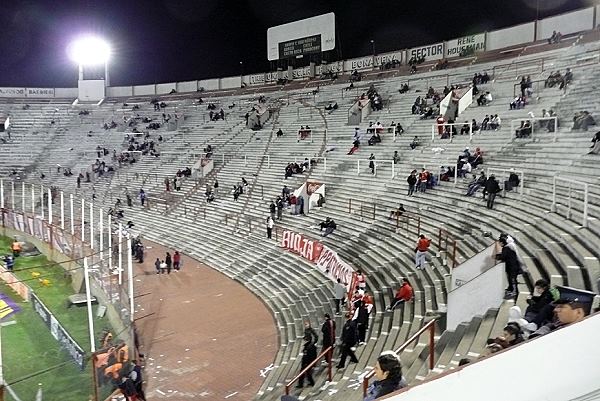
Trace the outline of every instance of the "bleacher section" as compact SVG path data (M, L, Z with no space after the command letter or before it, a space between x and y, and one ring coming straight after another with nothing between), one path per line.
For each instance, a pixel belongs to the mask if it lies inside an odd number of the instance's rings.
M67 193L77 193L108 210L128 192L135 197L141 188L149 195L148 207L124 207L126 220L135 221L134 231L151 240L168 245L202 261L249 288L272 308L280 334L281 349L256 399L275 400L283 393L282 386L299 371L303 320L310 319L316 327L333 308L332 284L309 262L279 248L277 241L267 240L264 229L270 201L280 195L283 184L295 190L309 178L326 184L326 206L305 216L290 216L288 208L276 226L317 238L320 233L312 227L329 216L337 222L337 231L321 241L339 253L346 262L365 273L375 304L370 323L368 342L357 351L359 362L335 373L333 382L324 387L325 375L317 371L317 386L301 392L310 399L360 399L359 377L372 367L381 351L398 347L429 320L444 313L451 265L437 243L439 228L447 229L457 241L457 263L464 261L494 241L483 232L513 234L532 279L545 278L552 283L594 290L599 273L600 209L600 184L597 155L586 155L592 132L570 132L572 115L579 110L599 111L596 87L600 73L597 59L589 58L600 50L600 43L581 36L557 46L524 47L499 63L506 54L485 54L476 62L458 63L445 71L427 71L408 77L400 71L368 73L353 92L342 92L348 82L322 83L315 94L315 83L295 83L282 91L252 89L210 94L199 105L194 94L162 97L170 114L180 114L178 121L149 132L153 141L161 134L160 157L145 155L136 163L117 166L110 156L126 150L126 135L132 133L122 120L136 114L160 121L162 112L155 111L147 98L109 99L101 106L86 106L87 116L78 115L85 106L71 106L71 101L29 102L30 109L22 110L23 102L0 102L0 109L10 112L14 123L11 140L1 146L0 172L7 177L14 168L22 180L57 186ZM478 107L475 101L457 120L482 120L485 114L499 114L503 122L500 129L447 140L431 139L433 120L421 120L410 112L413 101L431 86L440 92L446 84L469 83L475 72L494 72L492 81L478 89L494 93L491 105ZM486 209L480 194L466 198L467 179L444 184L412 197L406 197L408 173L424 166L436 174L439 166L455 165L457 155L466 147L484 150L484 169L524 169L524 196L511 191L498 200L494 210ZM456 367L460 358L479 356L488 338L502 332L512 300L499 308L460 326L454 333L437 331L435 374ZM387 102L382 111L372 113L360 128L379 120L386 128L392 121L403 124L405 133L395 139L386 131L381 144L367 147L366 138L357 153L347 156L355 127L347 125L349 107L372 84ZM556 88L539 89L524 110L508 110L520 75L530 75L534 81L568 67L573 69L574 81L564 92ZM417 237L416 225L399 231L387 216L401 202L408 212L421 216L421 232L434 239L426 270L414 268L414 243ZM509 122L533 112L537 117L543 109L556 111L561 123L556 133L538 132L530 139L513 139ZM164 180L199 160L206 145L213 145L215 170L202 180L185 179L181 191L165 191ZM429 376L426 344L418 342L402 354L404 376L413 384ZM582 227L583 203L581 188L573 185L568 216L564 187L559 191L556 212L551 212L553 175L589 183L587 227ZM415 301L392 314L384 311L402 277L409 277L415 289ZM101 158L116 171L76 187L76 173L90 171L99 145L111 152ZM245 126L244 115L258 100L264 94L271 116L261 131L254 131ZM284 179L285 165L308 158L318 160L308 173ZM210 102L225 110L225 121L209 121L206 105ZM205 203L205 186L216 180L220 181L215 203ZM236 203L230 189L244 177L249 185ZM311 125L313 140L299 141L296 134L301 125ZM367 159L373 152L378 172L372 176ZM66 178L56 166L70 167L75 175ZM349 212L350 201L370 212ZM330 113L323 108L334 100L340 107ZM117 121L118 128L106 131L101 124ZM399 95L400 84L409 81L410 91ZM422 144L413 151L409 145L416 135ZM401 160L392 167L393 151L397 150ZM343 317L335 317L338 328L343 327ZM285 133L281 138L274 135L279 128ZM520 292L530 293L523 284Z

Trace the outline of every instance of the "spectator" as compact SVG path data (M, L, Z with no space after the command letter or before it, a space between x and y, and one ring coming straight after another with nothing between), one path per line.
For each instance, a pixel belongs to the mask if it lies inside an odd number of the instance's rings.
M464 195L468 196L472 196L481 188L485 185L487 179L484 171L481 171L480 176L477 178L474 177L473 181L468 185L467 193Z
M524 108L527 102L525 97L518 96L513 99L513 100L509 105L509 109L512 110L516 110Z
M405 207L404 209L403 204L399 204L398 208L395 210L390 211L390 215L388 219L389 220L391 220L393 218L400 218L403 214L405 211Z
M503 336L495 338L494 342L499 345L504 349L510 348L510 347L519 343L523 342L523 334L518 324L516 323L509 323L504 327L503 332Z
M459 170L459 174L458 174L460 178L464 178L468 176L471 172L472 171L472 167L468 159L461 159L461 160L463 163L461 169Z
M419 147L420 143L417 136L415 136L412 141L410 145L411 150L414 150L418 145Z
M555 72L551 73L545 81L545 88L551 88L563 82L563 78L559 70Z
M7 271L12 272L14 268L14 258L12 255L8 254L6 256L5 254L3 261L4 259L5 266Z
M336 309L336 315L340 315L340 306L343 306L345 303L346 294L347 290L346 291L346 286L342 284L341 279L338 278L336 283L334 285L334 293Z
M594 136L591 141L592 143L591 150L587 153L590 154L600 154L600 131L598 131Z
M520 127L515 130L515 134L516 138L527 138L531 136L532 130L532 126L530 120L525 120L527 121L521 121L521 123Z
M317 357L317 350L314 342L313 342L310 334L305 334L303 338L304 342L302 355L301 366L301 370L303 370L311 364ZM312 368L307 370L304 374L299 377L297 388L303 388L304 381L305 377L308 381L310 387L314 386L314 380L312 376Z
M366 333L368 328L369 318L369 312L368 307L365 301L365 297L363 296L354 303L355 309L353 319L356 323L358 338L359 345L365 344L366 340ZM359 293L362 293L362 290L359 290Z
M322 325L321 330L323 337L322 344L322 348L321 353L331 346L335 346L336 332L336 323L332 320L330 315L328 313L324 313L324 321ZM332 352L326 355L327 362L331 362L331 357L334 353Z
M526 321L534 323L539 327L541 326L552 318L552 312L554 308L551 304L555 300L551 291L549 283L545 279L540 279L535 282L534 291L532 295L527 300L528 307L526 309L524 317Z
M375 381L371 384L367 390L367 395L363 401L373 401L407 386L406 380L402 377L402 368L400 358L394 352L386 351L381 354L378 358L375 367Z
M407 302L411 301L413 297L413 290L407 278L403 278L402 283L400 287L397 291L394 298L391 300L390 305L385 311L393 311L397 305Z
M368 159L369 161L369 168L370 168L373 175L375 174L375 161L374 163L375 157L373 153L372 152Z
M485 186L484 199L487 193L487 205L486 205L488 209L493 209L494 203L496 196L501 190L498 182L493 174L487 179Z
M520 183L520 181L519 177L514 170L514 168L511 168L511 171L509 175L508 180L504 182L504 189L507 191L512 191L512 189L518 187Z
M393 163L396 164L398 164L400 162L400 158L398 152L399 151L394 151L393 159Z
M422 170L419 174L418 179L419 191L423 193L425 193L429 179L429 172L424 168L422 168Z
M270 239L272 238L272 230L274 226L274 222L272 217L273 216L269 215L266 220L266 226L267 234L267 238Z
M572 79L573 79L573 75L570 68L567 68L564 76L560 85L559 89L566 89L566 86L571 83Z
M361 270L358 270L356 276L357 286L358 290L365 291L366 289L366 278L364 274L363 274Z
M594 119L588 111L583 111L575 114L573 118L574 123L572 129L573 130L582 129L580 130L586 131L590 125L597 125Z
M333 219L327 216L326 220L320 223L320 231L326 230L322 233L323 238L333 233L337 226Z
M181 261L181 256L179 252L177 251L175 251L173 255L173 267L174 271L178 272L180 269L182 264Z
M494 115L493 115L489 121L489 128L494 130L496 131L501 128L501 118L496 114Z
M554 31L553 32L553 33L549 39L548 38L548 43L550 44L554 44L559 43L562 37L562 35L560 32Z
M477 100L477 104L480 106L484 106L492 102L493 100L493 98L490 92L488 91L487 91L483 94L481 94Z
M350 356L350 361L353 363L358 363L358 360L354 352L358 337L356 325L352 318L352 314L347 314L347 319L342 330L341 337L341 355L340 360L337 366L335 366L339 369L343 369L345 367L345 363L348 356Z
M547 334L553 331L581 321L589 314L595 294L587 291L564 288L561 292L560 299L554 302L554 313L556 316L556 320L541 327L529 337L531 338Z
M500 236L499 243L501 247L501 252L496 254L496 259L505 263L505 272L507 277L508 285L505 291L505 298L516 298L518 294L518 288L517 277L521 270L520 264L515 250L510 246L508 244L507 238Z
M429 249L431 243L430 239L426 238L424 234L420 234L416 245L415 252L415 267L420 270L425 268L426 259L426 255Z
M417 180L416 174L416 170L413 170L410 174L407 179L408 187L408 196L412 196L414 193L416 188Z

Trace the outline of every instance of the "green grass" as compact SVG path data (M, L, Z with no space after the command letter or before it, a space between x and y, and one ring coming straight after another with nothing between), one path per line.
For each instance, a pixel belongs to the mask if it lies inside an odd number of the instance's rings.
M30 303L21 301L18 295L5 285L0 283L0 291L13 299L22 309L7 319L16 321L16 324L0 327L0 333L2 344L2 361L5 382L10 383L67 361L67 364L57 369L24 380L11 386L19 398L24 401L34 400L39 382L43 384L43 400L82 401L87 400L93 389L90 369L80 370L55 340L42 320L32 308ZM13 401L12 397L6 392L6 400Z
M2 360L5 380L9 383L52 367L67 361L66 365L15 384L10 386L23 401L33 400L39 383L43 384L44 400L78 401L87 400L92 391L92 384L90 362L86 362L86 369L82 372L55 340L42 320L32 308L30 303L24 301L6 285L0 282L0 291L13 299L23 310L7 319L17 323L0 328L2 343ZM51 262L44 255L16 258L14 272L19 279L25 281L77 343L89 354L90 346L87 312L86 306L67 308L67 298L74 293L69 276L60 265ZM111 326L107 320L95 318L97 305L93 306L95 337L97 343L103 328ZM11 238L0 236L0 255L10 253ZM50 286L45 286L32 276L32 272L40 273L41 277L50 280ZM6 394L8 400L13 400L10 395Z

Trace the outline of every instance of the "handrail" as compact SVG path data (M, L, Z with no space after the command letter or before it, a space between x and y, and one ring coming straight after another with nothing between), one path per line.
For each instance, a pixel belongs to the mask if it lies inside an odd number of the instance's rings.
M332 382L332 359L334 346L330 346L323 351L317 356L315 360L314 360L298 374L286 384L285 389L285 394L289 396L290 387L302 376L316 365L320 360L322 358L329 354L328 363L328 381Z
M428 330L429 330L429 369L433 371L434 365L434 345L435 323L438 319L433 319L427 323L400 346L395 352L398 356L403 351L413 342L419 338L421 334ZM367 396L368 385L369 387L369 379L374 376L375 370L373 369L364 376L363 381L363 397Z
M519 92L520 90L521 81L513 85L513 96L516 96L517 94L517 87L519 88ZM527 83L532 85L538 83L545 83L546 81L545 79L542 79L538 80L534 80Z

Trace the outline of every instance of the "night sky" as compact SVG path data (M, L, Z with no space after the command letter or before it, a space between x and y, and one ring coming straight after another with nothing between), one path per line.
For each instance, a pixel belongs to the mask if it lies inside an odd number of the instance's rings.
M371 38L375 41L376 52L381 53L439 41L529 21L535 19L537 2L540 17L585 7L593 0L361 0L322 0L318 1L282 0L278 1L262 0L84 0L3 0L0 10L0 86L24 86L75 87L77 80L76 68L66 55L66 47L77 34L92 33L102 36L111 43L114 53L111 64L111 82L113 86L190 80L239 75L242 60L245 74L270 70L266 57L266 32L269 27L333 11L336 15L338 41L343 59L371 54Z

